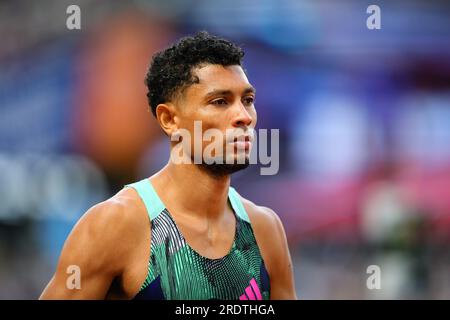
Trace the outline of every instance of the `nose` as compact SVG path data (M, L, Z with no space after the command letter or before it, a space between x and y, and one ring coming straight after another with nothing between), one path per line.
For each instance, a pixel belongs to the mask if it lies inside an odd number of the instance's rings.
M235 116L234 114L233 122L233 126L236 127L246 127L250 126L253 120L251 115L242 103L238 103L237 106L238 112L237 110Z

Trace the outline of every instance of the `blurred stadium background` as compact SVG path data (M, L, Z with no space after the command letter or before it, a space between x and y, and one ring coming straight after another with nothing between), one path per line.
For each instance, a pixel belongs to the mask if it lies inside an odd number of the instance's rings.
M280 172L274 176L261 176L257 165L235 175L232 182L243 195L276 211L284 222L294 263L297 291L300 299L450 299L450 3L446 1L247 0L81 1L19 1L0 1L0 299L36 299L53 273L62 244L75 222L87 208L117 192L124 184L151 175L168 160L168 145L147 107L143 79L152 54L180 37L203 29L228 38L243 46L246 52L245 64L250 80L257 88L258 128L280 128ZM381 30L366 29L367 8L371 3L381 6ZM72 3L81 7L81 30L68 30L66 9ZM381 290L369 290L366 286L368 265L378 265L381 269Z

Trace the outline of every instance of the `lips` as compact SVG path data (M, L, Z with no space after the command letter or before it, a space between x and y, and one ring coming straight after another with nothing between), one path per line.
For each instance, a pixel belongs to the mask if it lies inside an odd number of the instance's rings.
M241 137L236 137L234 138L234 142L232 142L235 146L237 150L243 150L247 151L249 150L251 146L251 142L253 139L249 136L239 136Z
M235 144L237 142L251 142L252 140L253 139L249 136L247 135L245 136L235 137L234 140Z
M234 150L235 152L242 151L249 151L252 145L253 139L254 141L254 131L251 129L248 130L240 130L235 132L234 131L232 135L231 132L227 132L226 139L228 143L233 145L234 146Z
M251 146L251 142L249 141L238 141L233 143L235 144L237 150L243 150L247 151L249 150Z

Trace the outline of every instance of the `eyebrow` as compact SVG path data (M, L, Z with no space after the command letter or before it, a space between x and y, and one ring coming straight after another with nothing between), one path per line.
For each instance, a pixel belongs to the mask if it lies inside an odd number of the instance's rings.
M207 99L213 96L220 95L231 95L234 93L230 90L225 90L218 89L208 92L205 96L206 100ZM242 94L254 93L254 94L256 93L256 89L252 86L250 86L243 90Z

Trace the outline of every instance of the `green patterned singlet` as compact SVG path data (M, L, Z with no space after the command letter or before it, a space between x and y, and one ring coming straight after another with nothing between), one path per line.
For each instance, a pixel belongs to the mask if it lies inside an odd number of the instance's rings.
M247 213L236 190L232 187L229 188L228 197L236 219L236 225L235 238L230 252L222 258L212 259L202 256L190 247L179 230L174 220L154 189L149 179L144 179L138 182L126 185L135 189L145 205L150 219L151 229L150 256L148 264L148 274L140 290L134 299L201 300L211 299L226 300L265 300L270 298L270 282L268 273L256 242L251 224Z

